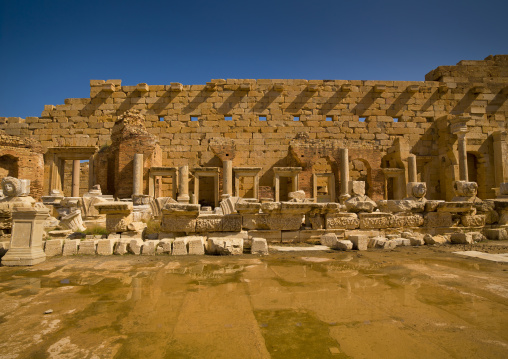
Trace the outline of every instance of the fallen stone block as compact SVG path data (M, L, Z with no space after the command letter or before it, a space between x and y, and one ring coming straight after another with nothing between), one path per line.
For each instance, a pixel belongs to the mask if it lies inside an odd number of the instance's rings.
M155 255L157 246L159 241L157 240L148 240L144 242L141 247L141 254L144 255Z
M115 239L111 239L107 238L109 239L104 239L98 240L97 247L97 254L100 255L112 255L113 253L114 246L115 242Z
M172 246L174 239L172 238L165 238L160 240L157 246L156 251L157 254L171 254L172 252Z
M192 236L187 239L188 254L191 255L204 255L205 253L205 243L206 237L196 236Z
M386 238L378 236L374 236L376 237L370 237L368 240L367 248L373 248L380 247L382 242L383 244L386 240Z
M63 249L63 253L61 253L65 256L78 254L78 250L80 243L80 239L66 239L64 242Z
M487 239L492 240L508 240L508 231L504 228L498 228L494 229L486 229L484 232Z
M262 238L253 238L252 240L251 249L251 253L253 254L268 255L268 247L266 239Z
M426 234L423 238L426 245L440 245L445 244L450 242L448 238L444 236L440 235L437 235L433 236L429 234Z
M63 247L63 240L61 239L52 239L54 240L49 240L45 241L45 252L46 256L51 256L62 255Z
M353 249L353 243L349 240L338 240L336 245L336 249L344 251L351 250Z
M232 237L224 238L212 237L208 238L207 245L207 253L211 254L220 255L239 255L243 254L243 238L239 237Z
M185 237L179 237L181 238L176 238L173 242L172 251L172 255L186 255L188 254L187 243L187 238Z
M474 242L472 233L454 233L450 236L450 240L452 244L473 244Z
M321 236L321 244L329 247L330 248L336 248L338 241L337 237L335 233L328 233Z
M353 249L360 250L367 250L368 244L368 237L363 235L351 235L347 238L353 243Z
M82 242L81 240L79 247L78 254L87 255L94 255L96 254L97 240L83 240Z
M143 240L140 238L134 238L132 239L131 239L127 248L129 253L136 255L140 255L141 251L141 248L143 244Z
M416 235L414 235L409 238L411 246L421 246L425 244L424 238Z
M382 245L380 248L387 249L393 249L397 246L397 242L394 240L386 240Z

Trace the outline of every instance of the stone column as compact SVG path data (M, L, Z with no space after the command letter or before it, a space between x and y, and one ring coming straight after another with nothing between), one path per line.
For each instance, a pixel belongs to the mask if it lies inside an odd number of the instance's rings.
M417 182L417 169L416 156L412 154L408 156L408 182Z
M134 155L133 164L133 195L140 195L142 194L143 172L143 154L136 154Z
M508 146L506 140L508 137L506 132L497 131L492 134L493 139L494 159L495 181L496 187L500 187L503 182L508 182L508 160L507 156L508 152Z
M223 161L223 196L226 195L233 196L233 178L232 161L230 160L227 160Z
M457 133L458 141L458 149L459 171L459 180L464 181L468 181L468 177L467 156L467 149L465 135L466 137L466 132L459 132Z
M340 179L341 183L340 185L341 193L341 197L343 196L347 196L349 193L348 189L349 177L349 165L348 150L347 148L343 148L340 152L341 159L340 164Z
M178 196L177 201L181 203L189 203L190 198L188 192L188 186L189 180L188 173L189 169L187 165L179 167L178 186Z
M73 160L72 179L72 188L71 197L79 197L80 181L80 160Z

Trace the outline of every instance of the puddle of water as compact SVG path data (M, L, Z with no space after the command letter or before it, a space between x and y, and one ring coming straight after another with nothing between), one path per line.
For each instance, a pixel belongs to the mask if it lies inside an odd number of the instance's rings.
M329 348L338 348L340 352L340 346L338 342L329 336L329 330L330 324L323 322L319 320L309 312L303 311L277 310L279 311L253 311L260 327L268 350L273 359L298 358L350 358L345 353L333 354Z

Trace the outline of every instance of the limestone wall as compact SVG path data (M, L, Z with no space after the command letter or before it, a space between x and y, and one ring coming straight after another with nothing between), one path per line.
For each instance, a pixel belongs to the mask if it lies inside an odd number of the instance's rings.
M470 115L468 140L487 170L492 172L493 159L489 151L492 134L497 131L506 131L508 107L508 55L490 57L482 61L462 61L455 66L442 66L430 72L422 82L384 81L229 79L216 79L202 85L183 85L179 84L122 86L120 80L90 80L90 98L69 98L60 105L46 105L40 117L16 118L0 118L0 126L7 134L32 138L41 142L45 149L64 145L73 146L102 146L110 144L112 127L119 116L130 110L138 110L145 118L145 128L158 138L162 153L162 166L221 166L220 155L210 149L210 141L217 138L233 140L235 153L232 166L261 167L260 194L269 192L273 182L272 166L289 166L288 149L290 142L300 133L305 133L310 140L355 141L385 155L393 145L395 139L402 138L408 143L408 151L419 156L419 177L430 182L429 195L434 198L444 197L440 174L441 156L454 146L454 137L444 140L439 134L447 131L448 121L441 124L436 120L451 115ZM358 179L366 174L359 163L350 167ZM458 166L451 157L447 169L452 176L456 175ZM381 155L361 160L380 162ZM380 167L381 163L369 163L374 167Z

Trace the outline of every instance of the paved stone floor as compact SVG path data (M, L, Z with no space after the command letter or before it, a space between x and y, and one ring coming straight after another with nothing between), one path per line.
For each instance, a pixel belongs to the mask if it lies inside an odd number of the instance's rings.
M482 247L446 246L444 247L398 248L392 251L342 252L289 252L260 257L248 255L236 257L107 256L54 257L39 265L28 268L0 267L0 358L349 358L508 358L508 264L453 254L457 250L482 250Z

